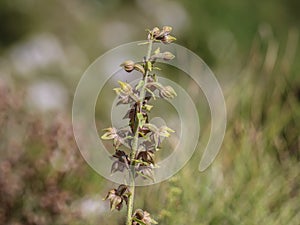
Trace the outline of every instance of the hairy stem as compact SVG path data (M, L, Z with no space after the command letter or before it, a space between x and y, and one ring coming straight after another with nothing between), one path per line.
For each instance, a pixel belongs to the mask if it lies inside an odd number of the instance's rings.
M134 202L135 188L135 174L134 161L138 148L139 128L139 122L136 130L135 133L132 146L132 151L130 157L131 166L130 173L130 189L131 195L130 195L128 200L127 217L126 225L131 225L132 223L132 218ZM142 103L144 100L146 93L146 89L148 78L149 71L147 67L146 68L144 76L144 84L141 90L140 95L140 102ZM149 40L148 49L146 59L146 63L148 62L151 56L153 41L154 40Z

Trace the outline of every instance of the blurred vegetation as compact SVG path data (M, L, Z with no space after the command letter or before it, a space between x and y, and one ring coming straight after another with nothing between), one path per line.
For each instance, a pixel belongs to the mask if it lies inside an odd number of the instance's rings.
M198 172L198 165L202 151L197 151L191 161L171 180L152 186L138 188L137 207L147 208L161 224L243 224L247 225L258 224L298 224L300 220L300 72L299 27L300 23L299 4L297 0L282 1L278 0L252 1L231 0L227 1L187 0L177 1L147 0L75 0L71 1L1 0L0 5L0 152L0 224L12 225L57 224L124 224L124 216L109 212L108 204L101 200L113 184L98 176L82 159L72 136L71 111L72 97L80 77L91 62L106 51L123 43L142 39L145 35L144 30L153 26L172 25L179 44L190 49L202 57L215 73L224 91L228 114L228 126L221 152L212 166L203 173ZM199 116L203 125L200 149L209 131L209 112L204 108L206 116ZM100 127L108 122L99 120L108 116L104 105L97 105L97 119ZM184 78L174 77L177 82ZM185 85L192 81L184 80Z

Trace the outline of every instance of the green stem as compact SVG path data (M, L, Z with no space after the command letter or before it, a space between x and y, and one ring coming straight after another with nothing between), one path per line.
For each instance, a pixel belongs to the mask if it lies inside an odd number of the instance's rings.
M133 163L138 147L138 128L135 133L134 140L133 138L132 150L130 159L131 163L131 168L129 176L130 176L130 190L131 194L128 199L127 218L126 225L131 225L132 223L132 218L134 201L135 191L135 171Z
M146 61L150 61L149 60L151 56L152 50L153 40L149 40L148 51L147 52Z
M146 89L148 81L148 79L149 71L147 67L146 66L147 70L145 72L144 80L144 84L141 91L140 96L140 102L143 102L146 94ZM153 41L154 40L150 40L149 42L147 55L146 58L146 63L148 62L151 56Z
M130 163L131 168L130 173L130 190L131 194L128 199L127 216L127 218L126 225L131 225L132 223L132 219L134 203L135 189L135 174L134 161L138 148L139 128L139 122L136 130L135 133L132 146L132 151L130 156L130 160L131 164ZM144 100L146 92L146 87L148 79L149 70L146 68L144 76L144 84L140 93L140 102L142 103ZM148 62L151 56L152 50L153 40L149 40L148 51L147 50L146 62Z

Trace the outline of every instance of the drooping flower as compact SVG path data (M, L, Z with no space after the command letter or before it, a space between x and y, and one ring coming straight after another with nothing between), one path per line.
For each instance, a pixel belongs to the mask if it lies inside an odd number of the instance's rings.
M118 147L122 142L122 138L118 135L118 130L116 128L112 127L109 128L104 129L104 131L106 131L101 137L101 139L105 140L109 140L113 139L114 146Z
M124 200L127 205L128 203L128 198L131 194L127 186L123 184L121 184L117 189L113 189L109 191L107 195L103 200L109 200L110 202L110 208L112 212L115 208L116 209L119 211L121 210L123 206L123 204Z
M149 213L146 211L141 210L143 209L137 209L134 213L132 220L133 220L132 225L145 225L158 224L155 220L151 218Z
M130 161L128 156L124 151L120 150L116 150L115 154L112 156L117 159L112 165L111 169L111 173L117 172L118 171L123 172L125 168L126 169L129 169Z

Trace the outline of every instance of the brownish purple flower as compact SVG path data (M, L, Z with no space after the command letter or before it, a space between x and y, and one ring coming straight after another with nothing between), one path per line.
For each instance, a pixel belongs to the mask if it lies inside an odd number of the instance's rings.
M131 194L127 186L123 184L121 184L117 189L113 189L109 191L107 195L104 199L105 200L109 200L110 202L110 208L112 212L115 208L116 209L119 211L121 210L123 206L123 204L124 200L127 205L128 203L128 198L130 195Z
M133 221L132 220L132 225L145 225L158 224L155 220L151 218L149 213L146 211L141 210L143 209L137 209L134 214L132 219Z
M115 154L112 156L117 159L112 165L111 172L112 173L119 171L122 172L125 170L123 169L129 169L130 161L128 156L125 152L120 150L116 150Z

